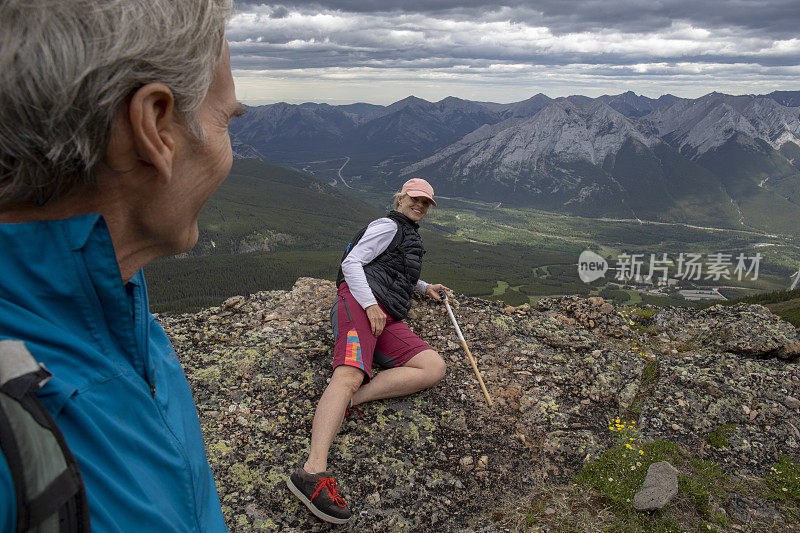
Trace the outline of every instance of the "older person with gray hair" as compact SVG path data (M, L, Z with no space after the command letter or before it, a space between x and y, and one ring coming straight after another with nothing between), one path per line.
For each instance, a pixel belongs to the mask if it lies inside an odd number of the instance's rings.
M44 524L72 523L72 530L121 531L226 531L191 392L169 339L149 311L143 269L152 259L189 250L198 238L197 217L205 202L228 174L232 161L227 125L242 109L236 101L224 28L232 10L231 0L3 0L0 4L0 212L0 342L0 409L0 495L0 531L14 531L18 522L25 529ZM33 450L13 421L32 395L47 411L33 416L45 427L50 416L63 436L60 454ZM32 495L30 481L42 476L33 463L46 463L57 455L73 466ZM25 353L32 355L33 370L26 376L14 371L26 365ZM69 499L58 496L70 487Z

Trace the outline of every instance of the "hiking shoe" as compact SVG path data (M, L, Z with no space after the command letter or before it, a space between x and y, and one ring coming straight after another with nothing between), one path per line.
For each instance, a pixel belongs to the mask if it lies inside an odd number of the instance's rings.
M292 473L286 483L289 490L303 502L314 515L325 521L336 524L344 524L350 519L351 514L344 499L337 494L337 485L335 479L326 472L315 474L308 474L301 466Z

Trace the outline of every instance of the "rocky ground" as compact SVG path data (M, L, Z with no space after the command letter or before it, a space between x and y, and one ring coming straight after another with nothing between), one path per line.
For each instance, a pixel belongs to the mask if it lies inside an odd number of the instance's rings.
M496 406L488 408L441 304L428 300L417 300L406 322L449 362L447 376L437 387L412 396L362 405L363 420L351 414L333 445L330 463L355 516L343 529L354 531L493 531L511 526L491 522L497 503L522 498L544 483L569 484L582 467L615 443L615 420L629 421L645 440L665 439L677 444L692 455L719 463L731 476L765 476L782 455L800 462L800 334L760 305L652 311L636 314L596 298L561 297L541 300L534 309L455 295L454 311ZM313 517L285 488L283 479L306 453L314 409L329 377L332 342L328 313L336 291L330 281L300 278L291 291L272 291L228 299L222 306L187 315L161 315L159 319L174 342L193 389L227 522L232 531L320 531L330 528ZM756 512L787 524L780 506L751 497L728 503L728 516L743 523ZM724 443L712 446L708 435L724 435Z

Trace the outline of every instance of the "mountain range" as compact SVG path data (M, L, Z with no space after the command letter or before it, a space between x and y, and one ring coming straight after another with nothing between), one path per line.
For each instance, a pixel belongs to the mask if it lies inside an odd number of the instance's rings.
M764 95L734 96L714 92L693 100L666 94L654 100L631 92L594 98L579 95L554 99L540 93L522 102L503 104L471 101L450 97L435 103L411 96L388 106L310 104L293 105L282 103L251 108L230 126L237 155L298 167L326 158L342 158L360 188L386 190L415 175L429 179L440 194L476 198L573 214L677 222L800 234L800 107L800 91L781 91ZM335 173L317 177L337 179Z

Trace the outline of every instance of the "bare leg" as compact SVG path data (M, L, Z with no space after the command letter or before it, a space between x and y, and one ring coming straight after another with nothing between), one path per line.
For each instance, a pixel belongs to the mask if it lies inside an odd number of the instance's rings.
M385 370L376 375L372 380L358 389L352 396L352 404L356 405L374 400L407 395L430 387L438 383L444 377L446 365L440 355L434 350L425 350L416 355L402 366Z
M337 366L331 379L317 406L312 425L312 434L308 460L304 465L305 471L309 473L319 473L327 470L327 459L330 446L341 425L345 411L352 396L361 385L364 378L364 372L358 368L345 365Z

